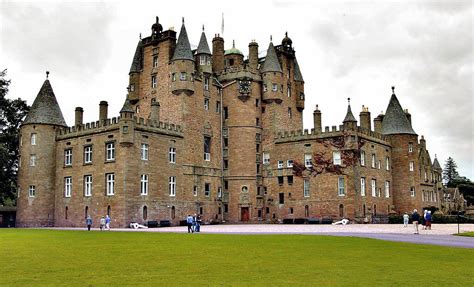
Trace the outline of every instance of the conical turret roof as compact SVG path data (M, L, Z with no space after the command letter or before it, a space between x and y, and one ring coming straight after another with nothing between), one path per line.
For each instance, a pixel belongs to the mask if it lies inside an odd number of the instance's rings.
M294 80L297 81L304 82L300 69L299 65L296 58L295 57L294 64Z
M206 36L204 30L203 31L201 35L198 47L196 51L196 54L205 54L212 55L209 47L208 44Z
M394 92L393 92L385 114L382 123L382 134L390 135L391 134L411 134L416 135L416 133L413 129L400 104ZM391 90L394 90L393 86Z
M183 22L177 42L172 60L189 60L194 61L194 60L191 48L184 23L184 19Z
M354 116L351 110L351 107L349 103L346 115L343 121L343 123L348 122L357 122L357 121Z
M123 105L120 111L120 113L128 112L130 113L134 113L133 107L132 106L129 100L128 95L127 96Z
M132 62L130 69L129 74L132 73L140 72L142 69L143 51L143 47L142 40L140 39L137 45L136 49Z
M62 126L67 126L60 108L57 101L50 83L48 79L46 79L43 84L28 113L28 114L22 124L48 124Z
M270 42L267 52L266 58L261 71L262 73L269 72L282 72L282 71L274 46L272 42Z
M435 154L435 158L433 162L433 168L438 170L442 170L442 169L437 159L436 155Z

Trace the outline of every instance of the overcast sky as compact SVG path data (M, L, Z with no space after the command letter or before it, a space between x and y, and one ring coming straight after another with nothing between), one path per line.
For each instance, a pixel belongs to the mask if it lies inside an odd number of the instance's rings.
M323 125L341 125L346 112L347 98L351 97L352 109L357 119L362 105L368 106L373 118L387 107L393 84L402 107L410 110L415 131L425 136L432 159L437 155L442 166L449 155L458 163L460 174L474 179L473 76L472 58L473 50L473 9L471 1L244 1L145 1L31 2L2 0L0 4L0 69L8 68L8 77L12 80L9 97L25 99L31 105L45 78L45 70L51 71L50 80L67 123L72 126L74 119L74 107L81 106L85 109L84 120L90 122L98 119L99 100L109 101L109 116L117 116L126 95L129 69L140 32L144 37L149 35L156 15L165 29L173 26L178 32L184 16L191 45L198 45L202 25L205 25L208 40L221 31L221 17L224 12L224 35L226 48L230 48L234 39L237 47L247 55L249 42L254 38L259 44L259 50L265 53L272 35L275 44L279 44L286 30L292 39L305 82L306 106L304 113L304 128L312 128L312 114L315 104L319 104L323 117Z

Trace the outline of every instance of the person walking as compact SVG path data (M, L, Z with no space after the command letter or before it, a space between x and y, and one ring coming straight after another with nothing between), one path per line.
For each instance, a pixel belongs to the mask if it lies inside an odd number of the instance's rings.
M424 210L424 213L422 217L421 216L422 228L424 230L426 230L426 220L427 210Z
M425 221L425 225L427 230L431 230L431 224L432 218L431 211L428 211L426 214Z
M186 219L188 229L188 233L193 233L194 231L192 227L193 223L193 217L189 214Z
M414 227L415 231L414 234L419 234L418 226L420 218L420 216L417 211L417 209L414 209L412 215L412 220Z
M111 217L110 219L109 215L106 215L105 222L105 226L107 230L110 230Z
M192 225L194 226L192 227L194 232L196 232L197 218L197 214L194 214L193 219L193 223Z
M103 215L100 220L100 230L103 231L106 223L106 221Z
M404 227L407 227L409 222L409 216L407 212L405 212L404 216L403 214L403 219Z
M201 220L201 216L199 215L197 215L196 220L195 230L196 232L200 232Z
M93 221L92 223L92 219L90 215L87 215L86 222L86 226L87 224L88 231L90 231Z

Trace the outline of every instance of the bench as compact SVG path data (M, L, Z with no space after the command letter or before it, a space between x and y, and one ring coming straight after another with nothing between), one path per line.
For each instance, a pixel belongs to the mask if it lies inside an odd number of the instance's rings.
M146 225L147 226L149 227L147 228L155 228L159 226L159 225L158 221L148 221Z
M169 227L171 226L171 222L168 220L162 220L159 222L159 226L162 227Z

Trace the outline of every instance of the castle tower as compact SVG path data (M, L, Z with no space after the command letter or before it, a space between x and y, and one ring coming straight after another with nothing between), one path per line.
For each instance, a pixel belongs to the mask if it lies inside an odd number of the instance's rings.
M240 50L235 47L235 41L233 41L233 45L231 49L226 50L224 54L224 58L225 62L224 61L225 68L229 68L231 69L237 67L239 67L243 65L243 58L244 58L243 54Z
M173 94L178 95L182 93L188 96L194 94L193 72L194 74L194 58L192 53L183 18L182 24L180 32L173 56L171 60L171 71L172 75L171 90Z
M18 186L18 199L17 226L22 227L49 226L53 226L54 222L55 203L55 192L56 144L56 131L60 128L67 127L50 83L48 79L49 72L47 72L47 78L44 82L27 116L21 126L20 133L22 139L20 147L21 163L19 171Z
M202 31L198 47L196 51L196 69L201 73L213 74L212 73L212 67L211 63L212 55L208 45L207 39L204 30L204 25L203 27L203 31Z
M417 135L406 116L394 92L394 87L392 87L392 95L382 122L381 133L389 137L392 147L392 187L393 201L395 206L395 210L400 213L409 211L416 208L421 210L422 205L421 198L421 192L418 192L420 179L419 174L419 169L420 165L418 155Z
M350 98L348 98L348 106L346 115L343 121L343 126L344 130L348 131L349 130L355 131L357 127L357 121L354 116L351 110L350 102Z
M128 95L120 111L120 121L119 119L120 127L120 136L119 141L120 145L124 146L128 146L133 145L134 141L134 128L135 126L134 111L129 99Z

